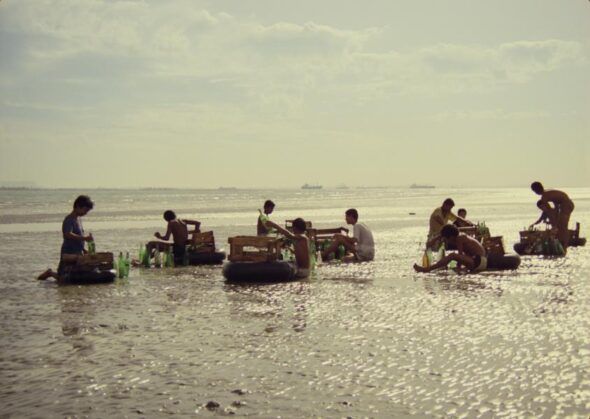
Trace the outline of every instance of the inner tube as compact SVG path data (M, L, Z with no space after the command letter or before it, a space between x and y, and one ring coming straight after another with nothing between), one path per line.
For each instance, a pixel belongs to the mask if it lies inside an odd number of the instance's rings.
M490 254L487 258L487 270L516 270L520 266L521 260L520 256L516 254L507 254L503 255L495 254Z
M288 262L280 261L274 262L229 262L224 265L223 270L223 274L228 282L276 282L289 281L295 279L295 270L294 265Z
M574 238L570 240L569 246L574 247L581 247L585 246L586 242L586 238Z
M114 282L116 275L115 273L109 270L93 270L91 271L73 271L62 274L57 282L63 285L69 285L67 284L78 285L96 284L105 283L110 283Z
M520 243L515 243L513 247L515 252L520 255L525 255L526 253L526 245L523 243L522 243L518 242Z
M204 252L198 253L189 253L188 256L189 265L195 266L196 265L210 265L221 264L225 260L226 256L225 252L217 251L219 252L212 252L208 253Z

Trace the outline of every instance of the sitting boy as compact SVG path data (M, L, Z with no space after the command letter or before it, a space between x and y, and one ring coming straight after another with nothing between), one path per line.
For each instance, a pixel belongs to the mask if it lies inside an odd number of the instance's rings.
M486 252L483 246L475 239L460 232L456 226L448 224L444 226L441 231L441 237L445 244L456 246L458 252L449 254L436 263L431 266L426 268L415 264L414 269L418 272L429 272L433 270L444 268L452 261L456 261L459 266L464 265L468 271L475 273L483 271L487 268L487 261Z
M346 223L353 226L353 238L342 234L334 234L332 244L322 252L322 260L327 260L330 254L334 253L341 244L351 256L344 256L343 262L363 261L371 261L374 259L375 251L374 241L372 233L366 225L358 222L359 215L357 209L350 209L345 212L345 217Z
M298 278L307 278L310 274L310 268L311 264L309 239L305 234L307 228L305 221L301 218L297 218L292 222L293 233L278 225L271 221L267 221L266 224L274 228L281 234L293 241L296 265L296 272L295 276Z
M72 212L66 216L62 224L63 243L61 249L60 256L60 260L57 273L50 269L41 274L38 278L40 280L45 280L51 277L57 280L63 274L67 265L75 263L78 256L83 255L86 251L84 248L85 242L94 241L91 234L86 235L83 228L81 217L85 216L89 211L93 209L94 204L88 196L79 195L74 202Z
M161 252L171 248L174 255L175 263L182 261L186 252L186 246L189 241L189 234L188 225L195 225L195 230L190 233L199 232L201 223L199 221L184 219L178 219L172 210L165 211L163 216L167 223L167 231L163 237L158 231L153 235L157 238L164 241L152 241L147 244L147 252L150 257L151 258L154 251L157 249ZM170 238L171 235L173 239L173 243L166 243Z

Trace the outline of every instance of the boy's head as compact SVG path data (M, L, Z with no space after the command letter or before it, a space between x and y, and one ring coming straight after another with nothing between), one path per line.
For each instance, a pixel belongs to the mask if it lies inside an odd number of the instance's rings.
M446 198L448 199L445 199L442 205L442 208L444 212L450 212L455 205L454 201L450 198Z
M355 209L348 209L345 213L345 215L346 223L352 225L356 224L358 220L359 214L358 216L358 211Z
M297 218L292 222L293 232L297 234L304 234L307 228L305 221L301 218Z
M165 211L163 216L166 221L169 222L175 219L176 219L176 215L172 210L168 210L166 211Z
M459 231L457 227L451 224L446 224L442 229L440 234L444 241L452 243L458 237L459 233Z
M270 214L273 212L275 205L275 203L271 200L266 200L264 204L264 210L265 214Z
M89 211L93 209L94 204L90 197L85 195L80 195L75 199L73 206L74 211L77 215L82 216L86 215Z
M544 188L542 184L540 182L536 181L531 184L531 188L536 194L541 195L544 193Z
M465 219L467 215L467 213L466 209L462 208L460 209L459 209L457 213L459 217L463 218Z

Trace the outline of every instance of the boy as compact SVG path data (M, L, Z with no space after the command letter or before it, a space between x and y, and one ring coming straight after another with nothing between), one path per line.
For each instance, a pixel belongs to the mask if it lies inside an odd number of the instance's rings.
M453 224L458 227L461 227L463 223L458 219L462 219L466 220L467 214L467 212L465 208L460 208L457 212L458 220L455 220Z
M148 255L152 256L152 252L156 249L160 251L165 251L171 247L174 255L175 263L178 263L183 260L187 245L189 241L189 234L188 225L195 225L195 230L191 232L199 233L201 224L199 221L184 219L178 219L173 211L168 210L164 212L163 216L167 223L167 230L164 236L157 232L153 235L157 238L164 241L152 241L147 244L147 249ZM170 239L171 235L173 239L173 243L164 243Z
M353 237L349 237L339 233L333 236L333 240L330 246L322 252L322 260L327 260L330 254L335 252L340 245L344 246L347 252L351 252L352 256L345 256L343 262L362 261L371 261L374 259L375 251L374 241L372 233L366 225L358 222L359 215L357 209L350 209L345 212L345 219L347 224L353 226Z
M296 266L296 278L305 278L309 277L311 264L309 240L305 233L307 228L305 221L301 218L297 218L292 222L293 229L293 233L292 233L271 221L267 221L266 224L274 228L280 233L294 242L294 247Z
M62 224L63 241L60 254L60 260L57 273L49 269L43 273L37 278L40 280L45 280L51 277L57 279L65 273L66 266L75 262L78 256L82 255L87 252L84 248L86 242L94 241L91 234L85 235L83 227L81 217L85 216L89 211L93 209L94 204L88 195L79 195L74 202L72 212L65 217Z
M414 269L418 272L429 272L433 270L444 268L453 260L457 262L458 266L462 265L466 267L470 272L475 273L483 271L487 268L487 259L485 250L482 245L475 239L459 232L458 228L453 225L445 225L441 231L441 237L446 244L456 246L458 253L451 253L433 265L427 268L414 264Z
M545 190L543 185L539 182L533 182L531 185L531 189L537 194L541 196L541 201L547 203L552 202L556 212L556 226L558 230L557 235L565 250L569 244L570 238L570 234L568 228L569 220L575 207L573 202L565 192L558 190Z
M273 213L275 206L274 202L270 200L266 200L264 204L263 211L259 211L260 213L257 222L257 236L266 236L270 234L272 229L267 227L267 223L269 220L269 215Z
M430 217L429 224L429 231L427 241L427 247L437 251L440 246L440 233L443 227L449 223L449 221L456 223L458 227L473 226L473 223L463 218L452 213L452 209L456 203L450 198L446 198L441 207L435 209Z

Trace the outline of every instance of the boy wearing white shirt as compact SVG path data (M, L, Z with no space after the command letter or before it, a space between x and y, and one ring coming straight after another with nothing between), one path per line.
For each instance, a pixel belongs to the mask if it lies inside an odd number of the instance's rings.
M322 252L322 260L326 260L330 254L335 252L340 245L344 246L347 252L353 254L342 259L345 262L360 261L373 261L375 253L374 241L372 233L366 225L358 222L359 215L357 209L348 209L345 214L346 223L353 226L353 237L349 237L342 234L338 234L334 235L332 243L327 249Z

